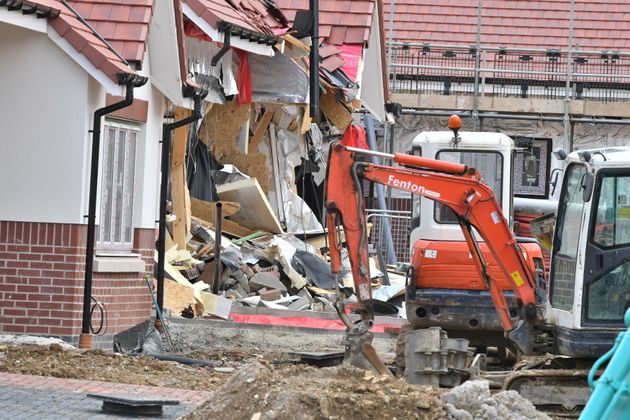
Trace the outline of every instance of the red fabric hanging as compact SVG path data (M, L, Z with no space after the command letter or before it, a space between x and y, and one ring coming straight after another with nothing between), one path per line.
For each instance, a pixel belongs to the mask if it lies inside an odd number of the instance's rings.
M369 149L366 140L366 134L365 130L362 126L354 125L350 125L346 130L342 138L341 143L342 145L352 147L364 149Z
M235 49L239 57L239 62L237 76L237 87L239 92L237 99L237 104L248 104L252 102L252 88L251 73L249 57L249 53L238 49Z

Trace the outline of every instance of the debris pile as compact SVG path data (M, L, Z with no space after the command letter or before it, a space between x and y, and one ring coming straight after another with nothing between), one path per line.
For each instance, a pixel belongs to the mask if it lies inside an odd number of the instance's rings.
M441 395L441 399L445 403L446 409L450 418L458 420L506 419L513 420L549 420L548 416L538 411L531 402L520 396L515 390L503 391L493 395L490 393L489 382L481 380L473 380L464 383Z
M256 306L284 310L309 310L334 312L333 302L335 297L336 282L325 254L326 246L323 234L301 239L290 233L273 233L273 211L263 212L267 205L260 205L257 214L266 213L269 230L261 230L265 218L238 218L242 208L254 208L254 202L267 203L263 194L257 194L255 188L248 201L243 193L235 193L230 197L241 201L220 201L223 215L218 269L215 264L216 216L216 203L191 198L192 211L190 237L185 250L179 249L171 240L167 246L165 273L172 281L166 281L164 306L174 314L186 317L209 316L227 319L232 305ZM404 276L394 273L388 273L389 285L384 285L384 275L374 258L370 262L377 313L398 316L404 295ZM343 277L339 287L350 303L355 301L352 277L348 260L345 254L343 265ZM256 187L256 183L248 183L244 188ZM397 301L398 307L386 302ZM251 199L252 195L257 195L256 200ZM250 223L258 224L257 228Z
M209 316L227 319L233 305L256 306L283 310L335 311L332 305L338 285L350 304L356 302L347 255L342 267L345 274L339 285L332 275L326 255L328 246L322 224L323 194L328 148L332 140L339 139L353 121L351 111L360 105L351 91L347 101L339 101L344 95L335 95L339 87L330 86L322 97L321 109L324 117L318 125L311 120L308 107L289 101L256 101L249 103L230 101L207 108L201 122L192 129L184 128L175 133L171 174L171 201L168 205L165 273L168 280L164 292L164 306L174 314L189 317ZM373 279L377 314L400 315L404 291L404 275L388 273L384 266L371 261L370 268ZM177 107L176 112L187 114Z
M533 405L514 391L506 391L491 395L487 381L469 381L444 393L442 389L425 386L408 384L400 379L382 376L347 365L319 369L300 365L280 368L254 363L243 368L232 376L226 384L214 393L212 398L194 412L185 417L186 420L207 418L224 419L242 418L273 419L358 419L362 418L443 419L471 420L476 419L547 420L548 416L537 411Z
M217 420L238 418L247 419L257 418L261 420L268 419L348 419L369 418L428 419L447 418L444 405L439 398L439 390L433 388L410 385L398 379L376 376L370 372L348 366L341 366L319 369L301 366L282 368L275 368L259 364L252 364L237 372L224 386L214 393L212 398L194 412L183 418L188 420L212 418Z

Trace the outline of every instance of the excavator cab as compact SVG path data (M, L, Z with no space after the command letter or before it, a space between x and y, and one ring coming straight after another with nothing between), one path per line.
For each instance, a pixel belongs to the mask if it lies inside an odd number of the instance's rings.
M445 205L419 195L412 195L412 228L410 238L413 271L408 290L406 306L408 320L415 328L441 327L451 337L467 338L474 346L488 345L501 346L505 345L504 329L496 314L495 306L487 289L475 266L455 213ZM501 133L475 132L444 132L423 132L417 135L413 141L412 154L427 158L464 164L477 169L482 174L484 182L493 190L509 225L513 228L512 191L515 145L511 138ZM476 235L489 268L490 275L498 281L510 306L512 319L516 320L519 315L510 283L480 237ZM533 239L518 238L520 246L532 272L543 267L542 252L538 243Z
M624 328L623 317L630 305L630 146L579 151L569 154L566 158L566 166L558 209L551 260L548 322L556 326L558 353L578 358L590 358L598 356L609 350L616 336Z

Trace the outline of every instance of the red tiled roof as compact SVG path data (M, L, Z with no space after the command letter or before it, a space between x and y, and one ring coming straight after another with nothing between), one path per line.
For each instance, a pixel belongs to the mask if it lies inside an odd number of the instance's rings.
M319 35L330 44L340 45L345 44L364 44L368 42L375 6L375 0L319 0ZM298 10L309 10L309 0L276 0L276 4L285 14L292 24Z
M481 44L492 46L566 49L568 45L570 0L548 0L540 1L518 0L484 0L481 24ZM477 2L468 0L396 0L393 37L395 41L441 44L460 44L469 45L476 44ZM630 50L630 0L575 0L574 15L574 44L584 50ZM389 27L389 1L384 1L384 17L386 34Z
M20 8L15 12L29 12L35 6L37 15L48 18L49 24L57 33L72 45L74 49L86 57L89 62L104 73L112 80L118 84L118 73L134 74L133 70L128 66L108 48L106 44L93 34L91 30L77 18L75 14L58 0L29 0L22 3ZM8 10L16 10L12 8Z
M274 36L288 27L286 19L280 10L274 9L264 0L183 0L196 14L207 22L212 28L217 28L217 24L222 21L251 31L271 36Z
M69 0L70 5L104 38L128 61L137 63L141 65L143 60L151 17L153 8L154 0Z

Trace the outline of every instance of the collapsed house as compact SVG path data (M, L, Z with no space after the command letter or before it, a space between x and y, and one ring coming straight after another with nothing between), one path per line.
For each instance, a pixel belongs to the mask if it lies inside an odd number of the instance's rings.
M349 5L360 17L346 25L329 19L335 13L334 2L321 2L320 33L323 37L319 50L321 65L319 78L321 112L313 117L308 105L310 36L300 26L302 11L278 4L279 10L244 10L231 17L213 9L202 20L197 2L184 2L186 45L192 77L196 82L210 87L203 119L186 133L179 133L181 141L187 140L186 161L177 163L186 167L186 183L176 163L175 153L183 156L176 140L172 162L170 219L164 252L165 277L163 295L164 307L184 317L209 316L228 318L235 306L256 306L282 310L307 310L332 311L336 285L325 256L327 249L323 219L323 187L329 141L341 138L355 122L352 112L367 108L377 119L386 119L382 43L377 2L356 2ZM260 32L262 41L280 35L285 43L270 56L260 45L247 51L245 46L226 49L228 33L220 30L231 26ZM383 301L382 313L397 314L399 309L385 303L388 299L402 296L404 279L398 274L397 283L376 291L376 299ZM373 267L375 289L379 287L386 270L375 259ZM352 280L347 260L344 268L349 273L342 286L347 297L353 297ZM250 27L240 17L248 15ZM387 283L397 275L385 276ZM375 89L361 89L367 85Z
M311 270L323 270L322 193L328 143L341 137L358 118L355 111L370 112L377 120L387 119L380 1L343 3L353 22L335 20L339 2L321 1L319 98L321 113L309 109L309 63L310 41L306 3L253 1L231 2L197 0L143 1L128 5L89 0L63 1L55 0L0 6L0 31L6 41L0 48L3 99L0 120L5 128L0 169L4 198L0 216L0 332L54 335L74 343L82 336L85 345L107 346L113 336L149 318L154 304L143 278L163 276L166 288L158 291L158 306L174 297L169 288L183 286L193 295L192 313L216 315L225 304L254 305L257 299L275 305L322 309L329 306L330 283L321 283ZM164 263L155 265L156 221L160 219ZM287 290L276 283L258 286L250 283L255 276L277 277ZM34 81L26 87L14 82L16 74ZM222 203L223 217L216 218L216 202ZM36 123L24 124L26 115ZM169 176L161 183L160 172Z

